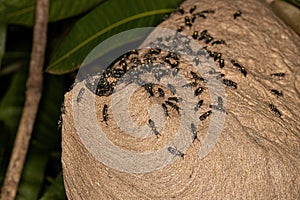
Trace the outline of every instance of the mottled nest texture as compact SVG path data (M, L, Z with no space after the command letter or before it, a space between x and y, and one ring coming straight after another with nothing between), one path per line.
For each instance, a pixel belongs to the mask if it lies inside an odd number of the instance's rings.
M119 98L110 94L110 88L102 89L106 83L101 83L95 95L87 86L87 81L78 82L72 90L65 95L65 111L63 115L62 142L62 160L65 188L69 199L288 199L300 199L300 123L299 119L300 107L300 38L272 13L268 5L259 0L241 1L228 1L190 0L184 2L178 10L157 27L178 31L194 40L207 50L216 68L206 71L208 79L212 77L225 87L223 99L213 99L206 79L192 74L193 65L182 58L171 55L166 51L152 52L150 56L146 55L149 49L130 53L143 62L149 62L168 63L167 72L175 78L179 74L183 75L189 83L196 82L190 86L194 106L202 99L203 103L198 110L191 106L191 110L196 119L194 134L191 127L183 131L182 142L176 137L181 134L180 129L182 124L190 125L193 119L186 119L184 105L190 103L189 99L168 101L168 97L178 97L166 83L162 84L145 85L135 88L131 92L123 92ZM221 128L221 133L216 140L216 144L203 157L199 156L199 151L204 144L211 121L218 114L225 119L223 124L215 124L216 128ZM133 125L143 127L133 135L127 132ZM144 159L138 155L152 152L160 152L159 156L150 156ZM122 150L103 148L112 144ZM125 151L132 152L132 157L123 157ZM138 171L134 168L141 163L142 168ZM128 110L128 115L122 115L123 109ZM145 43L154 44L150 37ZM146 131L148 135L137 135ZM165 166L158 166L165 160ZM185 150L183 143L189 144ZM194 60L194 64L202 61ZM150 125L151 117L154 124ZM121 90L125 90L127 84Z

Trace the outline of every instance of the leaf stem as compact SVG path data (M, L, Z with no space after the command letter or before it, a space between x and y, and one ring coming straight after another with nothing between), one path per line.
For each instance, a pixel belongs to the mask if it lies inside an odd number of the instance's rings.
M11 200L15 199L20 179L29 145L34 124L42 92L43 76L43 68L47 34L47 29L49 6L49 0L36 0L36 13L33 37L33 45L31 53L30 68L26 86L26 95L24 109L21 118L15 141L6 175L1 191L1 200Z

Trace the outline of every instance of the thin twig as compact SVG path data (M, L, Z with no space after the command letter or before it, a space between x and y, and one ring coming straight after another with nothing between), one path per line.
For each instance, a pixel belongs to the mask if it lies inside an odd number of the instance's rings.
M16 194L23 168L34 124L42 92L43 76L43 68L45 49L46 45L47 31L48 14L49 6L49 0L36 0L36 13L33 37L33 45L31 54L30 67L29 74L27 82L26 96L24 108L20 122L14 145L9 165L7 170L6 175L1 191L1 200L11 200L15 199Z

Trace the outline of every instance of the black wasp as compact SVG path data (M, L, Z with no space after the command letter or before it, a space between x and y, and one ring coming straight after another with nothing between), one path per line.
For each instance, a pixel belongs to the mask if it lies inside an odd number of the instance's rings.
M199 117L200 121L201 121L205 120L209 115L210 117L210 115L212 112L212 110L210 110L206 112Z
M202 87L197 88L194 92L194 96L198 96L199 95L203 92L204 88Z
M196 15L193 14L191 17L192 24L193 22L194 24L196 17Z
M176 89L173 85L168 83L167 86L174 96L176 93Z
M234 20L235 19L243 14L242 13L241 11L236 11L233 15Z
M165 96L165 94L163 90L164 89L158 88L159 97L160 97L164 98Z
M185 18L185 25L189 26L190 28L192 26L192 22L190 18L187 16Z
M184 156L185 154L180 151L175 147L168 147L167 150L172 154L176 156L178 156L182 158L184 158Z
M189 12L190 12L191 15L196 9L197 8L195 4L194 6L191 7Z
M271 93L277 96L278 97L283 97L283 93L277 90L273 89L271 89Z
M209 107L221 112L226 113L227 115L227 113L224 108L223 105L223 101L222 97L219 96L218 99L218 105L210 105Z
M172 68L174 68L178 66L179 64L179 59L177 55L175 53L171 52L164 58L164 61L168 63L171 67Z
M121 66L124 72L125 73L126 73L128 65L127 64L125 60L121 60L119 63L119 66Z
M223 40L214 40L211 44L211 45L220 44L225 44L227 43Z
M178 27L177 32L182 32L184 28L184 26L179 26L179 29Z
M217 105L210 105L209 107L216 110L227 114L226 110L221 106Z
M219 61L219 67L222 68L226 65L225 64L224 59L219 59L218 63Z
M168 117L169 116L168 112L168 109L165 103L162 103L162 107L164 111L165 116Z
M207 34L205 40L206 45L207 44L211 42L214 38L210 35Z
M192 82L188 83L184 85L181 86L184 88L191 88L197 86L197 82Z
M205 83L207 83L207 80L197 75L198 74L192 71L190 71L191 74L194 80L197 81L197 80L201 81Z
M223 79L223 83L227 86L232 88L235 89L237 88L237 83L234 82L228 79Z
M211 51L207 49L206 50L209 56L214 58L216 55L214 55L218 52Z
M200 32L201 36L202 36L207 34L208 32L205 28L202 32L201 30L201 34ZM200 39L199 38L199 40L200 40Z
M179 97L168 97L168 101L182 102L183 99Z
M200 57L196 57L193 59L193 63L194 62L197 67L201 62L199 58Z
M103 117L103 119L107 125L108 117L108 106L105 104L103 107L103 113L102 111Z
M270 109L272 109L270 110L274 112L276 116L281 117L281 113L276 107L276 106L270 103L269 106Z
M135 55L139 55L138 50L136 49L134 49L130 51L125 53L126 54L123 54L124 59L125 58L129 58L129 56L135 54Z
M242 74L246 77L247 73L246 69L235 60L232 59L231 62L235 67L239 68Z
M198 138L197 134L197 130L194 124L195 123L191 123L191 127L192 135L193 142L196 140L200 141Z
M125 69L113 69L112 72L112 77L117 78L121 78L126 72L127 68Z
M203 100L199 100L195 107L194 106L194 111L197 112L201 106L202 106L204 101Z
M271 74L271 76L284 77L285 75L285 73L279 72L280 73L275 73Z
M85 90L85 88L81 88L77 96L77 102L78 104L81 100L84 94Z
M214 57L213 55L214 61L221 59L222 55L222 53L214 52Z
M113 90L113 86L104 76L100 76L102 77L99 80L98 85L97 83L96 95L101 96L106 96L112 94Z
M156 54L156 55L160 54L161 50L162 49L156 48L151 48L148 53L151 54Z
M179 115L179 110L180 108L174 103L170 101L166 101L164 102L172 108L175 109L178 113Z
M159 136L160 134L157 130L155 126L155 124L153 120L149 119L148 122L149 125L154 135L156 135L158 138L158 134Z
M150 96L148 97L154 96L153 89L153 83L147 83L145 84L141 87L145 87L143 88L148 92Z
M158 82L159 81L160 81L162 77L164 77L166 74L167 73L166 70L157 68L153 68L151 72Z
M226 113L227 115L227 113L224 108L223 105L223 101L222 97L219 96L218 99L218 105L209 105L209 107L219 111L222 112Z
M197 39L198 37L198 31L194 31L192 35L193 40L194 39Z
M224 107L223 106L223 101L222 97L218 96L218 106Z
M175 12L179 12L182 16L184 13L184 9L182 7L178 7L180 8L177 8Z
M206 17L203 13L199 12L192 15L196 16L201 17L201 18L206 19Z

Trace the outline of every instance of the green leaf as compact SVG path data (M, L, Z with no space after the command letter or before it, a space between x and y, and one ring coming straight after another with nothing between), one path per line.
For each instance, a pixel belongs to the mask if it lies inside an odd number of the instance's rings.
M11 133L15 133L17 131L19 120L22 110L25 98L25 88L27 76L27 69L23 66L24 69L15 74L14 75L10 85L6 93L2 99L1 98L0 107L0 120L4 122L4 123Z
M70 72L78 68L84 59L93 48L106 39L120 32L135 28L155 26L161 21L164 15L173 11L182 0L150 0L111 0L104 3L99 6L76 23L70 32L55 50L53 50L53 54L50 58L50 63L46 70L47 72L55 74L62 74ZM125 44L128 41L124 41Z
M60 148L61 137L60 133L57 129L57 120L59 119L60 111L60 106L63 98L64 88L64 77L52 76L46 76L44 85L43 94L35 124L32 138L29 151L26 160L20 183L17 194L17 199L37 199L41 191L44 184L45 174L46 169L49 158L52 151L58 151Z
M277 0L278 1L274 1L271 3L271 7L274 13L285 22L285 24L289 26L291 28L299 35L300 35L300 9L293 5L285 1Z
M5 84L10 84L0 103L0 126L1 124L0 131L0 174L0 186L3 181L8 164L11 151L13 144L13 140L18 127L19 120L21 115L23 104L24 104L25 96L24 89L25 91L25 84L27 76L27 68L23 66L23 69L14 74L13 74L11 82ZM1 78L1 83L3 84L2 80Z
M33 4L34 2L34 0L2 0L0 3L0 13L4 13L11 9L16 8L14 9L18 8L22 8Z
M23 25L32 26L34 22L35 4L36 0L3 0L0 4L0 21L5 22L9 24L16 24ZM105 0L75 0L77 1L71 0L50 0L49 21L53 22L70 17L87 11L103 1Z
M63 177L62 172L60 172L52 183L47 190L40 199L41 200L65 200L66 198L66 196L64 188Z

